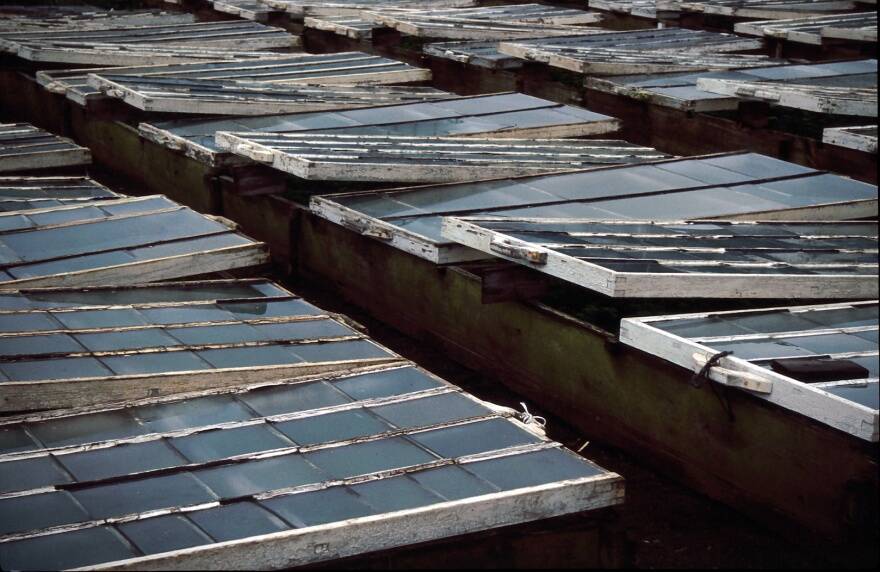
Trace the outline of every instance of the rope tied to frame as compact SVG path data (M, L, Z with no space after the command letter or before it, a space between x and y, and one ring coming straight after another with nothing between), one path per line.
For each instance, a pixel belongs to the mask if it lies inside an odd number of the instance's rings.
M734 353L728 350L717 353L710 357L699 371L692 376L690 380L690 385L695 388L701 388L704 381L708 381L709 387L721 404L726 413L730 422L735 422L735 417L730 403L727 398L717 386L708 376L711 369L717 365L720 360Z
M522 422L526 424L533 424L537 425L542 428L546 427L547 422L545 418L541 416L537 416L533 415L529 412L528 408L525 402L521 402L520 404L523 409L523 412L517 414L517 418Z
M733 351L723 351L713 355L708 359L699 372L695 373L690 380L690 385L696 388L702 387L704 381L709 381L708 375L712 367L716 366L721 359L733 354Z

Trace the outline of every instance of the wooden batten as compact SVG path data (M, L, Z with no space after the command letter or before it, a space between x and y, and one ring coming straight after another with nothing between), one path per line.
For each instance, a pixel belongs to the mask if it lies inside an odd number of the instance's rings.
M244 19L259 22L264 22L274 15L281 13L281 11L270 7L259 0L212 0L211 4L214 10L220 12L237 16Z

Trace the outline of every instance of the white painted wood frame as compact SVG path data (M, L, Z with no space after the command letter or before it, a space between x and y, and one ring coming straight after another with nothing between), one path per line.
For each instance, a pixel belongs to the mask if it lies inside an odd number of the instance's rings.
M725 369L735 375L739 372L765 380L772 384L772 390L769 394L752 393L756 397L811 418L864 440L877 442L880 425L877 411L825 391L815 384L803 383L733 355L729 355L718 360L718 368L709 369L708 377L717 382L724 382L726 378ZM694 340L675 335L662 329L663 321L714 316L743 316L750 312L763 313L768 309L674 315L643 318L626 318L621 321L620 342L680 366L695 374L701 370L706 360L719 352ZM829 305L776 308L780 310L807 311L814 309L855 306L859 303L843 303Z
M91 154L89 149L78 145L68 138L58 136L29 124L0 124L0 173L16 171L29 171L87 165L91 163Z
M872 267L877 270L877 263L872 264L780 264L751 262L715 261L710 245L696 264L703 266L729 267L726 272L689 272L676 274L617 270L561 252L566 245L547 245L513 237L501 231L495 231L485 227L483 223L500 222L515 222L530 223L537 232L546 224L626 225L636 223L651 225L652 221L611 221L568 219L517 219L445 217L442 232L445 238L502 259L518 263L585 288L616 298L772 298L789 297L796 299L856 299L876 296L879 282L876 275L855 274L845 266ZM663 253L677 248L626 247L631 250L656 254L655 258L635 259L633 263L659 260L663 265L686 269L692 263L665 259ZM796 270L802 268L825 271L821 274L811 275L786 272L786 267ZM748 268L772 268L779 267L778 273L751 273ZM607 249L609 258L615 257L610 244L606 245L595 244L594 249ZM657 224L688 224L688 221L658 221ZM730 223L744 228L754 225L748 221ZM834 223L828 223L829 235L834 235ZM814 237L804 236L803 241L806 246ZM876 242L876 224L873 235L867 236ZM694 247L693 252L699 255L703 249ZM792 222L792 226L812 223ZM590 245L570 244L571 248Z

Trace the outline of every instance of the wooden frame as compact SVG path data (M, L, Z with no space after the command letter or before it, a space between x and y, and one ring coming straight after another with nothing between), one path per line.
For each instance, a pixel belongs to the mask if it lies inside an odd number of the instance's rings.
M420 216L407 214L384 217L372 216L345 205L339 200L382 196L392 198L398 193L410 192L414 190L444 192L455 189L453 184L443 186L343 193L312 197L310 207L312 213L358 234L379 240L389 245L436 264L446 264L485 259L485 254L451 241L442 241L399 227L396 220ZM707 213L701 213L700 219L752 220L849 220L877 216L877 196L871 199L836 201L769 210L761 207L753 207L750 211L744 203L742 210ZM433 212L422 215L427 217L458 216L491 216L493 212L500 210L510 211L515 208L525 210L529 208L550 205L574 205L580 203L594 203L600 205L617 200L629 200L663 196L673 199L677 193L715 189L735 190L737 185L751 185L778 180L786 180L825 175L819 171L812 171L805 174L770 178L758 178L733 184L715 184L622 196L615 194L599 198L582 199L578 198L531 204L511 204L490 208ZM593 172L632 168L638 166L618 165L582 171L585 175ZM664 160L643 164L653 166L695 158ZM739 155L743 153L731 153L696 158L702 159ZM507 179L512 184L522 181L529 182L529 177Z
M668 157L656 150L613 140L436 138L314 134L310 135L282 134L276 135L217 132L216 143L221 149L243 155L252 160L269 164L274 168L304 179L316 180L389 182L461 182L495 177L514 176L580 169L605 164L639 162Z
M656 105L684 111L703 112L734 110L738 108L742 100L740 96L700 90L697 83L702 73L706 73L705 80L714 79L711 72L665 74L618 77L584 77L584 84L586 88L609 94L626 97ZM782 74L788 68L799 71L799 77L786 79L784 83L795 83L800 80L809 81L818 80L826 83L839 80L842 85L851 84L864 76L866 85L871 82L867 80L871 73L848 73L843 70L837 75L829 74L829 68L836 66L848 66L854 63L869 63L875 60L856 60L851 62L832 62L809 64L786 64L730 70L726 70L747 80L751 78L757 82L765 81L765 72L771 72L771 76L778 72ZM725 72L719 72L718 77L722 80Z
M637 17L652 19L656 19L659 7L656 0L588 0L588 6L592 9L602 10L618 14L630 15Z
M462 129L462 125L457 126L456 137L485 137L491 134L491 138L561 138L594 136L614 132L621 126L617 119L577 108L521 94L511 93L498 93L475 96L454 97L447 100L453 106L461 102L481 103L484 107L478 112L462 112L447 110L429 118L383 123L378 123L373 120L350 126L356 128L366 125L387 126L389 133L393 134L397 126L404 128L446 119L489 118L523 112L556 112L557 117L552 117L542 124L532 121L529 125L519 126L507 117L508 126L494 128L485 125L475 124L472 131ZM205 135L180 135L174 132L174 126L167 123L140 123L139 130L141 137L167 148L181 152L186 156L214 166L234 162L241 163L243 159L221 151L214 145L209 146L197 139L209 136L212 140L218 130L229 130L226 126L215 130L208 121L203 123ZM513 95L522 98L524 102L519 106L508 106L498 111L492 111L492 98L501 98ZM322 132L344 134L347 126L282 131L288 133ZM387 110L391 116L396 106L406 112L405 105L371 107L367 110ZM280 115L279 122L286 119L299 120L311 117L303 115ZM268 133L277 133L271 129L264 127L266 118L262 118L259 130ZM251 131L246 119L241 119L242 131ZM192 133L192 123L187 125L187 132ZM358 111L353 109L349 115L357 115ZM445 102L437 102L439 106Z
M512 70L521 68L525 63L518 58L501 53L498 49L498 41L464 41L462 42L445 42L425 44L422 48L423 53L430 56L447 60L451 60L462 64L496 70Z
M877 125L872 125L868 126L826 128L823 132L823 142L827 144L844 147L872 154L877 154L878 146Z
M503 41L498 45L501 53L587 75L618 75L739 68L767 65L769 60L766 56L731 53L760 49L763 45L762 41L725 34L677 28L664 28L621 32L605 32L598 34L534 40Z
M680 12L692 12L710 15L719 15L739 18L784 19L796 16L822 16L830 13L848 10L855 8L857 3L848 0L697 0L680 0L679 5Z
M212 0L211 3L214 10L220 12L234 15L251 21L264 22L272 16L281 12L280 10L274 9L259 0Z
M86 177L0 177L0 212L46 208L60 204L71 205L123 197L93 180Z
M207 389L239 386L281 379L297 379L308 376L353 370L361 367L404 363L401 357L363 335L344 337L272 342L263 344L219 344L195 346L182 345L166 352L277 346L293 346L362 340L367 341L389 354L383 357L296 362L284 365L221 367L211 369L89 377L49 379L30 381L0 381L0 411L8 412L78 407L183 393ZM58 355L54 358L82 357L107 358L154 353L164 348L154 348L146 350L138 350ZM4 357L3 363L21 360L34 361L27 356ZM88 333L109 333L121 330L114 328L88 330ZM337 320L325 315L313 317L317 319ZM260 323L284 323L278 320L264 321ZM3 338L14 337L6 334Z
M326 2L321 2L310 0L259 0L269 6L285 11L293 18L300 19L309 16L323 17L328 16L358 16L361 11L380 8L385 9L453 8L470 7L477 5L477 0L334 0Z
M486 217L465 218L445 217L442 232L444 237L487 254L518 263L585 288L616 298L746 298L855 299L875 296L880 284L876 275L876 249L857 252L875 255L875 263L825 263L821 261L787 264L755 261L713 260L713 244L723 237L739 238L740 234L729 234L719 229L717 236L689 235L684 229L679 236L659 229L668 224L700 226L704 221L629 221L566 219L531 219ZM547 244L514 237L503 231L486 228L492 223L514 223L532 227L537 233L549 226L557 227L567 225L596 226L595 230L578 231L577 234L608 236L607 244L590 244L592 248L607 251L607 258L643 262L658 261L665 267L686 269L690 266L728 268L724 272L701 271L672 274L659 272L617 270L604 264L598 255L594 262L564 251L589 247L580 243ZM624 240L618 244L612 242L614 237L635 239L642 237L697 238L706 241L702 247L633 247ZM849 238L849 232L838 235L835 227L852 223L779 222L771 224L719 221L739 228L810 225L827 225L829 237ZM599 228L632 225L657 226L657 233L646 230L630 235L626 229L617 234ZM699 260L690 261L663 256L669 251L691 251ZM644 252L646 258L633 260L616 254L620 251ZM848 267L875 268L874 275L856 274ZM718 246L720 251L728 253L753 249ZM864 236L876 242L876 225L865 223L865 229L871 228L874 234ZM796 272L801 269L824 270L822 274L813 275ZM753 273L750 269L777 268L775 273ZM800 239L806 247L815 237L804 234ZM773 252L773 247L754 249L760 252Z
M299 39L282 29L267 26L254 22L242 20L238 21L206 22L144 26L127 26L65 31L56 29L40 32L0 33L0 50L15 52L18 45L80 44L84 47L103 44L118 46L165 47L181 47L190 46L202 48L249 51L290 48L299 45Z
M105 65L120 66L157 65L177 63L189 63L210 60L239 60L265 58L268 52L234 51L219 49L209 49L194 47L167 47L115 44L79 44L54 42L41 44L19 44L15 55L22 59L35 62L58 63L77 65Z
M405 35L423 38L443 38L465 40L501 40L537 36L567 36L580 35L597 30L573 24L595 23L601 20L602 15L579 10L557 9L539 5L529 5L524 9L517 5L510 6L452 10L381 12L364 11L360 14L362 18L393 29Z
M331 85L336 83L377 84L428 81L431 77L431 70L413 67L404 63L359 52L349 52L334 54L300 54L292 55L266 53L260 59L248 59L240 61L215 61L161 65L54 70L40 71L36 73L37 82L50 92L65 94L68 99L84 106L106 97L89 84L89 75L116 75L131 76L131 81L146 81L159 78L164 79L206 80L232 82L258 82L271 89L285 85L319 83ZM327 76L315 75L326 69ZM348 63L347 68L338 65Z
M352 86L337 85L348 76L333 76L331 84L325 87L308 84L298 85L268 85L256 83L215 80L199 80L164 78L136 78L128 76L89 74L89 84L101 93L121 100L133 107L148 112L192 114L245 115L264 115L272 113L296 113L359 108L385 104L412 103L450 98L452 94L430 88L379 85L374 87L369 80L356 81L359 74L352 76ZM428 70L413 69L414 72L425 72L430 75ZM385 78L372 80L379 83Z
M267 246L263 243L251 240L229 228L230 223L219 220L220 226L226 230L207 235L203 233L189 238L195 238L218 235L233 235L242 240L243 244L186 254L162 257L106 266L98 266L54 274L16 279L4 279L0 284L0 291L26 287L115 285L143 281L165 280L260 265L268 262ZM80 220L75 219L60 223L36 225L29 228L2 232L6 235L13 232L36 232L70 226L94 224L106 221L176 211L190 211L187 207L179 206L175 208ZM0 213L0 218L62 213L82 207L74 205L27 211L24 215L17 213ZM89 208L99 208L103 206L117 206L155 199L160 195L135 198L123 198L106 201L93 201L88 203ZM163 243L160 236L158 240L145 240L138 247L157 245ZM19 265L42 262L40 259L15 262ZM70 258L88 256L89 252L61 257ZM7 263L7 268L15 264Z
M877 42L877 19L876 12L862 12L858 13L835 14L826 16L779 20L752 21L737 23L734 28L737 33L774 38L799 43L821 46L826 39L843 40L854 42Z
M829 393L812 384L803 383L733 355L719 358L716 368L709 369L707 376L715 382L726 383L742 378L750 378L770 382L772 389L769 393L753 393L759 398L779 406L799 413L862 439L873 442L878 442L878 411ZM702 370L705 360L715 355L716 351L696 341L672 334L661 329L663 322L667 320L716 316L741 315L768 311L768 309L754 310L661 316L646 318L626 318L621 321L621 342L695 372ZM876 302L776 308L782 311L809 311L817 309L876 304Z
M59 168L86 165L91 163L91 154L89 149L78 145L69 139L55 135L44 130L25 123L11 124L0 124L0 173L16 171L24 171Z
M92 568L183 569L251 566L272 569L309 564L551 517L618 505L625 497L622 477L584 460L584 476L556 480L545 484L514 487L497 492L472 494L460 500L445 500L413 509L377 511L374 515L297 528L291 525L290 530L118 561L98 564ZM487 413L441 423L424 422L414 426L341 441L323 441L309 446L296 446L223 458L221 462L238 464L354 444L495 419L506 419L509 424L532 435L531 444L508 446L487 444L484 451L457 457L438 455L436 459L344 478L329 478L322 482L243 495L241 499L255 502L345 485L351 486L454 464L465 468L469 463L559 449L563 446L546 438L538 426L519 422L515 411L478 400L448 382L419 370L438 383L438 387L381 398L367 398L340 405L298 410L229 423L192 425L180 430L155 430L145 435L95 441L88 444L45 448L3 455L2 462L48 455L61 455L186 435L325 415L348 410L409 402L455 392L485 409ZM138 407L222 395L236 396L268 386L278 388L316 381L330 381L414 365L410 361L303 378L204 391L182 395L131 401L114 407L80 408L2 419L0 426L5 429L45 421L58 421ZM109 526L171 514L185 515L220 505L219 501L206 504L176 504L172 507L96 520L84 520L73 525L38 529L5 536L0 543L100 526ZM211 462L191 463L173 470L185 471L218 464ZM16 492L18 497L48 492L54 487ZM150 469L118 477L152 476Z
M753 82L707 78L699 78L696 86L702 90L717 94L762 100L784 107L788 107L816 113L839 115L850 115L864 117L877 117L877 90L873 88L854 88L817 86L784 82Z
M304 27L332 33L338 35L347 37L357 41L367 40L372 39L372 31L383 27L382 25L362 18L358 15L356 16L308 16L304 18Z

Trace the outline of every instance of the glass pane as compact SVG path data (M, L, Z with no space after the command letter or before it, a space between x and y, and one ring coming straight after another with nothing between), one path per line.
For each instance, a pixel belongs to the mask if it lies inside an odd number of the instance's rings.
M308 339L329 338L356 335L355 331L333 320L311 320L310 321L273 324L265 324L255 325L254 328L264 340L293 340Z
M78 334L73 336L90 351L117 351L121 350L177 346L181 344L160 329L150 328L151 329L132 330L121 332L113 332Z
M274 424L276 428L300 445L310 445L348 439L377 434L392 430L391 426L365 411L357 409L353 410L308 417Z
M374 510L360 499L357 495L345 487L335 486L319 491L282 496L262 501L261 503L296 527L306 527L349 519L373 514Z
M203 326L168 329L168 333L181 342L188 345L222 344L258 341L264 338L251 326L242 324L231 324L220 326Z
M406 476L397 477L387 478L352 486L352 491L359 495L367 503L379 512L388 512L423 506L444 501L442 498L420 486L417 482Z
M300 455L291 454L283 456L226 465L215 468L201 470L197 472L198 477L214 491L220 498L230 498L325 481L327 476L318 470Z
M50 456L42 456L33 458L7 461L0 463L0 493L34 489L43 487L72 482L73 480L61 466Z
M145 554L154 554L212 543L212 539L189 521L185 516L177 515L165 515L117 525L119 530Z
M0 428L0 454L4 454L32 450L40 448L38 444L20 427L12 426L4 428Z
M463 465L466 470L504 490L508 490L558 481L597 475L603 471L591 463L569 452L556 448L524 454L508 456Z
M134 413L147 432L163 432L212 425L234 421L243 421L253 417L252 413L233 398L228 396L210 396L196 399L146 406L137 408Z
M415 368L409 367L367 374L336 380L333 385L355 399L360 400L397 395L434 388L443 385L438 381L427 374Z
M49 334L47 335L40 335L0 338L0 356L17 356L41 354L57 354L85 352L85 349L70 336L65 334Z
M268 416L307 410L347 403L352 400L325 381L283 385L258 389L240 395L239 398L261 415Z
M484 415L491 411L459 393L455 392L432 397L428 397L372 408L371 410L397 427L406 428L425 426Z
M193 505L215 501L217 497L190 473L179 473L111 484L100 485L79 489L73 492L74 498L96 519L140 513L156 509Z
M59 379L67 379L111 376L112 372L97 360L90 357L79 357L75 358L61 358L36 361L29 360L0 364L0 369L11 381L29 381Z
M5 570L61 570L132 558L138 555L129 544L122 539L116 531L109 527L95 527L46 536L42 536L0 544L0 566Z
M459 467L448 465L433 469L411 473L410 477L427 489L447 500L455 500L492 493L498 490L489 483L478 478Z
M212 537L216 541L221 542L272 533L289 529L287 525L279 518L256 503L246 502L239 502L187 514L189 518Z
M178 351L176 352L160 352L107 357L102 357L101 361L109 367L118 375L132 375L152 373L183 372L211 369L209 365L200 359L195 353L186 351Z
M144 325L148 323L139 312L133 309L116 309L114 310L89 310L51 313L56 319L70 329L88 329L122 327Z
M288 300L265 302L252 301L244 302L233 302L217 304L220 308L233 314L240 319L247 320L281 316L312 315L324 314L325 312L303 300L292 299Z
M226 458L239 455L294 446L290 442L264 424L228 429L215 429L169 440L171 444L191 462L200 463Z
M177 324L207 322L236 321L236 317L232 314L219 308L212 304L207 305L181 307L155 308L139 310L150 323L157 324Z
M363 340L355 341L309 344L293 346L291 349L304 360L311 363L334 361L393 357L389 353L370 342Z
M158 469L181 466L187 462L163 440L155 440L141 443L127 444L58 456L57 458L77 480L81 482L108 478Z
M65 417L28 424L28 430L47 447L62 447L115 439L121 439L144 434L144 430L125 409L70 417Z
M89 516L76 502L70 494L64 491L55 492L0 499L0 534L8 534L40 529L89 520Z
M335 478L344 478L386 470L416 465L436 460L432 455L403 438L391 438L376 441L326 449L304 454L306 458Z

